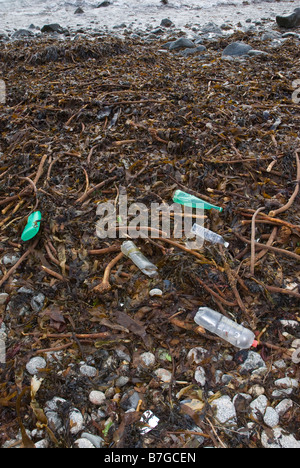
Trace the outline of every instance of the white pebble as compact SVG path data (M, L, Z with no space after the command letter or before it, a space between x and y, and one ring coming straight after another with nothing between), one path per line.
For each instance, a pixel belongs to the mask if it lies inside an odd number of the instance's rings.
M143 362L145 366L149 367L154 365L155 363L155 357L153 353L149 352L145 352L141 354L140 357Z
M278 425L279 421L279 416L277 412L274 408L270 407L267 407L265 413L264 417L263 419L266 425L272 428Z
M38 356L31 359L30 360L26 365L26 370L32 375L34 375L38 373L40 369L44 369L46 366L46 362L44 358Z
M83 417L81 413L78 409L74 408L70 413L69 417L70 427L70 431L72 434L76 434L83 429Z
M159 288L155 288L153 289L149 292L150 297L151 296L162 296L163 294L162 290L158 289Z
M171 372L165 369L161 368L160 368L155 371L155 375L163 382L169 383L170 381L171 383L172 376Z
M223 424L224 423L232 425L236 425L236 412L235 407L229 396L225 395L224 395L219 398L214 400L211 402L211 406L216 408L216 411L215 416L218 421Z
M97 374L97 369L95 367L85 364L81 366L80 369L81 374L88 377L95 377Z
M267 397L264 395L260 395L254 400L250 403L250 406L252 410L252 414L255 419L258 419L260 414L264 416L268 403Z
M75 446L78 448L82 448L86 449L95 448L95 447L88 439L84 438L80 438L75 441Z
M200 386L204 386L206 382L206 377L204 368L200 366L199 365L196 369L194 377L196 381Z
M90 392L89 397L90 402L96 405L100 405L103 404L106 399L106 398L105 394L101 391L94 390Z

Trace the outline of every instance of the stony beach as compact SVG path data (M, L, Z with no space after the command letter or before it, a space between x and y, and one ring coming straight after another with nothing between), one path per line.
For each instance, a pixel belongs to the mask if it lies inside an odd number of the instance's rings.
M0 77L6 83L6 100L0 106L0 267L0 355L2 359L0 372L0 447L150 449L249 448L300 448L299 368L300 354L299 315L300 284L299 267L300 254L299 179L300 27L280 28L274 18L248 18L241 24L227 20L220 24L191 22L183 29L176 26L171 17L162 18L156 25L142 29L119 23L110 34L95 30L74 29L55 23L1 32ZM221 207L223 211L205 210L205 224L230 242L228 249L207 243L198 251L189 250L181 240L153 238L135 239L137 246L158 267L158 276L150 279L120 253L121 239L99 239L96 234L97 204L109 200L116 201L125 188L130 202L172 202L172 193L179 188ZM242 351L196 325L193 319L199 306L208 306L253 330L259 345ZM20 240L29 214L38 209L43 214L39 234L27 243Z

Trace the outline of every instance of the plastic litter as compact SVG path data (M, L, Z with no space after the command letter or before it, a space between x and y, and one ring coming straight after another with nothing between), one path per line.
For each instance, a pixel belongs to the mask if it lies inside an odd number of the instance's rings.
M151 410L146 410L142 415L140 422L144 424L143 425L140 429L141 434L145 434L150 431L157 426L159 422L159 418L155 416Z
M200 307L193 320L199 325L222 338L240 349L247 349L252 346L256 347L258 343L255 339L254 333L248 329L219 313L207 307Z
M33 238L38 232L40 228L40 223L42 216L40 211L36 211L31 214L28 218L27 223L22 233L21 238L23 241L27 241Z
M143 273L152 278L157 274L157 267L148 260L136 246L132 241L124 241L121 247L121 250L125 256L129 257L132 261Z
M225 241L223 237L218 234L214 232L195 223L192 227L191 232L204 239L214 244L221 244L225 246L227 248L229 245L229 243Z
M180 204L190 207L195 208L199 208L203 207L205 209L215 209L221 212L223 208L216 206L205 201L197 197L180 190L176 190L173 196L173 201Z

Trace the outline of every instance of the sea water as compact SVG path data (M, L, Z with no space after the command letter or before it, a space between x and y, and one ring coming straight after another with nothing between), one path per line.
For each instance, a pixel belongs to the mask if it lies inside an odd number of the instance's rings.
M103 0L0 0L0 30L11 31L22 28L27 28L32 24L39 28L48 23L58 23L62 26L76 30L77 28L101 30L105 32L112 32L122 24L131 29L144 29L159 26L162 18L168 18L174 23L175 27L192 33L194 25L202 26L210 22L220 25L229 21L234 26L245 23L249 24L249 18L252 22L263 18L275 22L276 15L290 14L297 5L290 1L284 1L242 0L168 0L168 4L164 5L160 0L110 0L110 6L96 8ZM82 7L83 14L74 14L78 7Z

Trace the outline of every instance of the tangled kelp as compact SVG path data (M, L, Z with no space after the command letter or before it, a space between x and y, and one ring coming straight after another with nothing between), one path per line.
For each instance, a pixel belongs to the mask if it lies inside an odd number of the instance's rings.
M2 372L1 403L5 409L3 421L10 432L16 431L15 406L21 421L21 403L28 380L24 367L31 356L52 351L64 350L64 380L50 368L38 396L44 402L56 395L74 399L85 413L89 404L84 396L84 381L73 383L71 370L74 360L91 354L100 367L105 351L126 345L134 356L137 349L155 350L164 342L171 356L173 380L191 383L190 372L182 362L183 349L205 345L215 357L224 345L220 340L195 328L192 318L199 305L206 305L232 316L257 332L260 352L268 363L281 356L291 358L291 338L282 334L280 319L299 320L299 225L299 105L292 101L292 82L298 78L299 53L292 37L265 56L229 61L221 57L225 39L206 44L208 52L204 57L186 57L161 50L159 43L147 44L109 38L93 41L81 38L76 41L58 41L49 38L36 41L5 43L0 56L4 78L7 84L7 102L0 109L0 182L0 206L2 211L0 249L1 257L18 256L13 266L2 264L1 288L8 294L9 303L1 306L1 319L9 331L6 368ZM176 239L152 238L137 240L141 249L159 268L160 280L147 280L120 254L120 239L100 239L95 236L96 207L99 202L118 199L121 189L126 190L129 203L171 202L173 192L177 187L223 208L223 213L207 212L206 225L226 238L230 245L227 251L207 245L200 251L191 251ZM174 433L191 428L181 413L173 410L177 395L170 383L160 409L151 392L156 388L152 373L140 371L134 360L130 375L133 384L143 386L149 405L156 408L161 420L161 433L148 438L147 446L180 445L184 441ZM117 414L111 421L118 430L114 436L102 425L97 428L109 444L131 446L142 443L132 421L126 420L123 406L110 401L108 415ZM29 213L38 208L42 214L41 233L29 244L21 243L20 237ZM221 432L222 441L231 446L253 446L256 439L249 441ZM43 292L45 302L41 309L27 290ZM216 385L210 363L208 388L218 392L223 386ZM164 292L163 297L149 299L148 290L159 286ZM205 429L209 442L219 445L207 420ZM62 443L52 436L52 444L72 445L73 437L69 432ZM200 402L201 398L194 388L187 388L183 393ZM256 47L260 38L250 33L246 39ZM296 431L293 422L286 420L287 431ZM27 420L28 429L35 428L34 417ZM102 377L113 374L113 369L104 368ZM231 40L242 40L241 33L236 33ZM203 418L196 416L198 426L203 427ZM228 387L226 392L234 394L237 388Z

